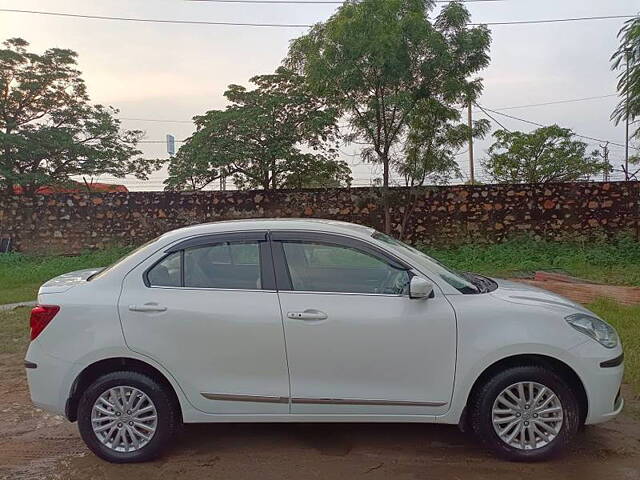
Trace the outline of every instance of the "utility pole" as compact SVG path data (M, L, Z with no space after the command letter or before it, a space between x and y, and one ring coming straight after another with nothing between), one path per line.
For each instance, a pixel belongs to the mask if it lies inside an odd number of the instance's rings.
M609 150L609 143L608 141L603 145L599 145L602 150L602 155L606 166L604 171L603 174L603 181L608 183L609 179L610 170L609 155L610 151Z
M469 149L468 147L469 155L469 168L470 182L472 185L475 184L474 163L473 137L472 110L472 102L470 98L468 101L468 136Z
M629 174L629 112L630 114L629 105L629 101L630 97L629 92L630 88L629 79L629 59L630 49L626 49L626 78L625 82L626 88L626 98L625 107L626 113L625 117L626 117L625 125L626 129L625 146L625 181L630 181Z

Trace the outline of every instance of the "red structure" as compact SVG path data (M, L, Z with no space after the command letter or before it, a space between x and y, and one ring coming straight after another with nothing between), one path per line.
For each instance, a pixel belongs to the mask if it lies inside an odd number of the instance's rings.
M128 192L128 190L125 186L112 184L100 183L94 183L86 184L79 182L72 182L74 183L66 186L42 186L37 189L35 193L44 195L60 193L79 193L96 192L105 193ZM19 195L24 193L24 189L19 185L15 185L13 188L14 194Z

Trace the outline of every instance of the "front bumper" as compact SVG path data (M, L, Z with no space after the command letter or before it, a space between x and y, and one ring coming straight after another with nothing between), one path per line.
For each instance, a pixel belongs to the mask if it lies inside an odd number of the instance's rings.
M581 358L580 364L582 368L577 371L583 383L588 401L588 411L585 424L596 424L605 422L613 419L623 410L624 402L620 390L624 372L624 364L622 358L622 350L621 346L610 350L606 349L594 341L590 340L572 349L572 353Z
M614 418L623 410L624 406L624 400L621 394L618 395L614 404L614 410L607 414L602 414L599 421L594 421L590 423L592 424L605 422Z

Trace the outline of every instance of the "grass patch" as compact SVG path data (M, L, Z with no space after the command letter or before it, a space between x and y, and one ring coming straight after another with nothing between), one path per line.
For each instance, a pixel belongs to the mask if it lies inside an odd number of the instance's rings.
M29 315L30 309L26 308L21 308L9 311L0 311L0 354L17 353L21 353L25 351L29 341Z
M446 264L459 270L500 277L525 276L539 270L552 271L560 271L570 275L602 283L616 285L640 286L640 243L630 238L621 238L616 241L606 242L602 241L590 242L561 242L537 241L525 239L513 240L493 245L468 245L447 249L422 247L424 251Z
M0 255L0 304L34 300L40 285L46 281L61 274L86 268L107 266L128 252L130 248L119 247L89 252L76 256L34 256L17 253L4 254Z
M600 316L615 327L622 340L625 354L625 381L631 385L636 394L640 395L640 305L632 306L623 306L611 300L606 299L602 299L588 305L588 308Z

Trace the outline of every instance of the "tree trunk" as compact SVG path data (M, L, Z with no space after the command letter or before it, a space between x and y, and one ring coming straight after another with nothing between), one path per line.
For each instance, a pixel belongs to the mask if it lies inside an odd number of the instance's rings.
M384 231L387 235L391 233L391 220L390 213L389 190L389 160L388 156L385 152L382 157L383 167L383 187L382 191L383 195L384 221Z
M402 242L405 238L406 228L408 223L412 216L418 201L418 196L417 192L414 192L414 187L412 186L409 191L408 197L409 199L409 204L405 206L405 211L402 218L399 238Z

